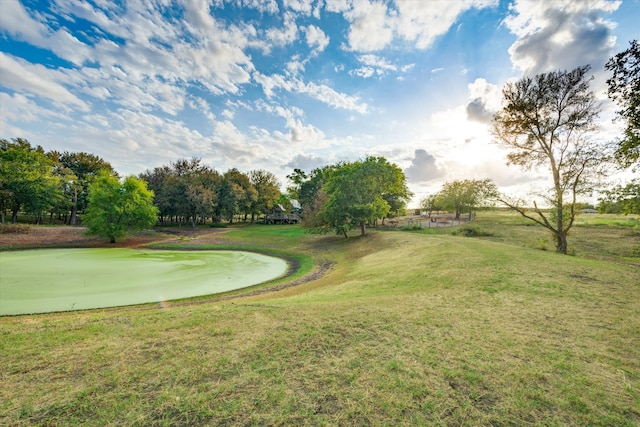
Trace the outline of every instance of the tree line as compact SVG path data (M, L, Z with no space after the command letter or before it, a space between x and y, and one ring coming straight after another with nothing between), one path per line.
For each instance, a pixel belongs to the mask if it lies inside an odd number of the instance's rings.
M8 215L13 223L21 212L34 216L38 224L43 222L48 215L50 222L57 221L72 225L77 224L79 213L84 213L89 206L91 186L101 174L120 179L117 173L108 162L93 154L51 151L45 152L41 146L32 144L24 138L15 138L11 140L0 139L0 222L5 222ZM246 220L249 215L252 221L260 214L269 210L277 203L286 202L279 190L279 183L274 174L264 170L254 170L246 174L234 168L222 174L203 164L199 158L178 160L168 165L148 170L135 177L128 177L130 183L136 180L144 182L144 188L152 191L158 212L158 220L161 224L187 222L194 226L209 219L218 222L223 219L231 222L240 214ZM98 182L106 186L106 178Z
M149 227L155 224L187 223L194 227L207 222L218 223L224 221L231 223L236 219L253 222L261 215L270 212L278 203L289 207L291 199L298 199L305 211L303 225L309 230L315 232L335 231L346 236L350 229L358 227L364 236L367 225L403 211L411 195L407 188L405 175L399 167L382 157L370 157L354 162L342 162L312 171L309 175L297 168L288 178L291 182L286 194L281 193L280 184L273 173L260 169L245 173L233 168L221 174L197 158L183 159L122 179L107 161L89 153L47 152L23 138L0 139L0 201L1 223L9 212L13 223L20 212L33 215L39 225L45 216L70 225L77 224L80 213L90 233L104 236L114 242L132 229Z

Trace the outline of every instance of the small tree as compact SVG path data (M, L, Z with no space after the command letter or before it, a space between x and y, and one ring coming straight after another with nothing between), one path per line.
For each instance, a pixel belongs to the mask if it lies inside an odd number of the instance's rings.
M498 194L497 188L493 182L488 178L483 180L461 180L444 183L442 190L435 196L435 199L432 203L446 210L455 212L455 219L459 220L461 214L467 212L470 220L474 210L490 203Z
M640 160L640 45L637 40L633 40L629 48L611 58L604 67L614 75L607 80L609 97L615 101L621 108L617 113L626 123L624 136L619 143L615 154L617 159L623 166L628 167Z
M589 79L585 78L590 66L583 66L570 71L556 71L522 79L514 83L507 84L503 90L503 108L494 116L493 133L497 143L510 150L507 156L509 163L528 169L544 165L550 174L552 186L543 196L552 209L548 212L543 211L534 200L532 213L521 201L500 197L502 202L525 217L548 229L555 238L557 252L567 254L567 237L577 213L576 205L578 195L590 194L597 179L606 173L605 167L610 157L604 147L589 138L596 129L595 123L600 109L595 102L593 92L589 90Z
M99 174L95 180L89 185L88 204L83 220L88 229L88 233L106 237L113 243L118 239L125 237L130 230L140 230L148 228L154 225L157 218L158 210L153 204L153 192L147 189L145 182L131 176L126 178L121 182L118 177L105 171Z

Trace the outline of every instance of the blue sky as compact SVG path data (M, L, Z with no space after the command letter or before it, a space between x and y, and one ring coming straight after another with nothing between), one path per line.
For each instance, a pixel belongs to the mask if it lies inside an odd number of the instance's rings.
M48 150L89 152L103 157L121 174L136 174L183 158L198 157L217 171L267 169L279 177L283 186L292 168L310 169L343 160L352 161L368 155L383 155L404 169L416 202L453 179L492 178L505 193L522 194L549 184L544 170L523 171L506 165L505 152L492 143L488 125L491 116L500 106L500 90L506 82L526 75L591 64L594 77L592 88L603 103L601 139L613 139L620 129L611 121L613 106L607 101L605 62L639 36L640 4L639 0L507 1L479 0L456 1L414 0L145 0L122 2L103 0L0 1L0 138L24 137Z

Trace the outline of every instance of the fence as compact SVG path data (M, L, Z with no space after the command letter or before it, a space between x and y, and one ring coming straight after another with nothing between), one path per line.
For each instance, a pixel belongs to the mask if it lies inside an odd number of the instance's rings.
M404 221L399 221L395 220L387 221L388 224L393 227L424 228L450 227L457 225L465 224L475 219L475 214L472 214L470 218L469 215L464 215L457 219L455 217L445 216L426 218L418 218L420 219L409 218Z

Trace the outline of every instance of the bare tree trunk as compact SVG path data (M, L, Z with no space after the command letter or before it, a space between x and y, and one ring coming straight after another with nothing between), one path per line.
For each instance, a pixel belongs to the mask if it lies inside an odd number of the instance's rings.
M568 247L567 238L567 233L565 232L559 232L555 234L556 240L556 252L564 254L567 254Z

